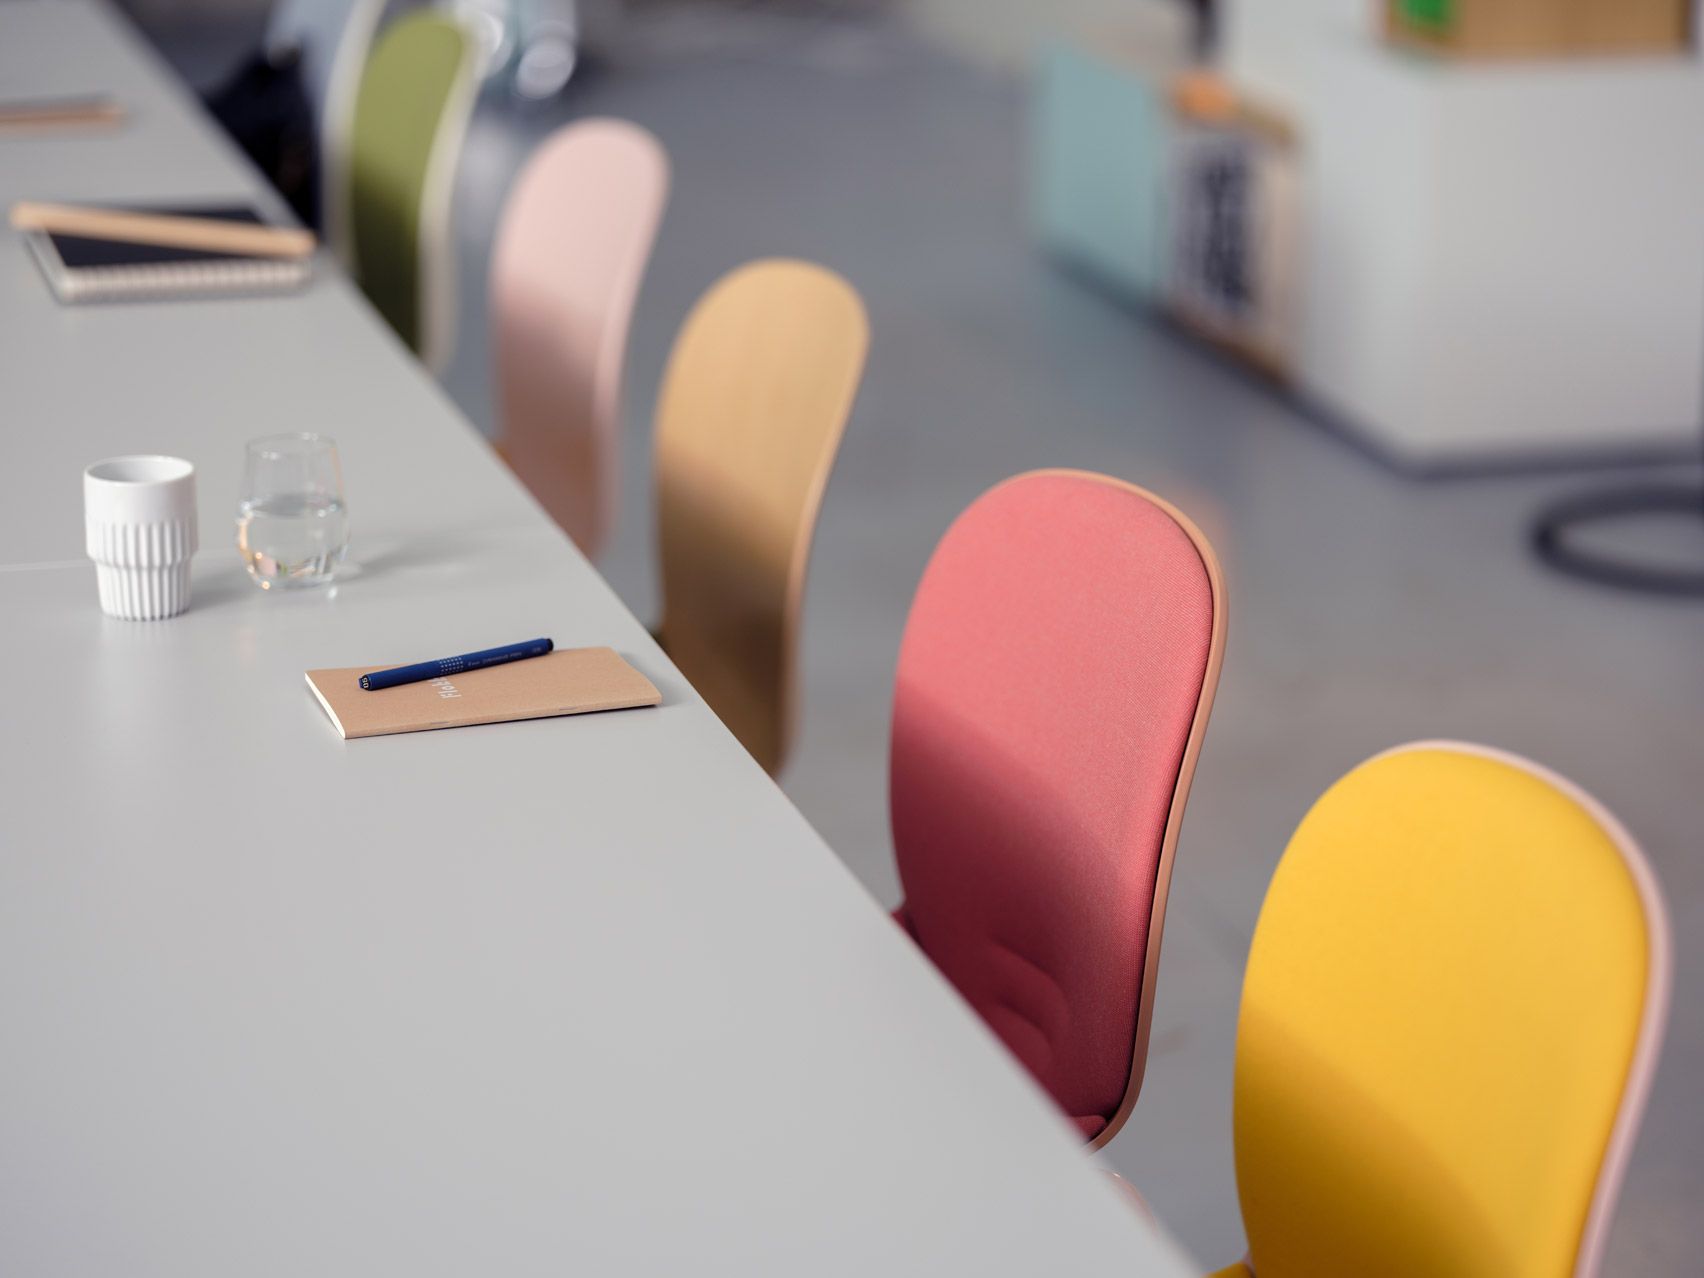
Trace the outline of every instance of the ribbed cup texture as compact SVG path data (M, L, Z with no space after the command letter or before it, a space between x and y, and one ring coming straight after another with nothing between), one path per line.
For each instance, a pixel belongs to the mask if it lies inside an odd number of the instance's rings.
M116 618L140 620L164 619L185 611L190 597L190 565L197 541L194 519L145 524L121 524L87 523L86 540L88 555L96 561L99 598L103 611Z
M100 601L103 611L116 618L135 620L154 620L172 617L185 610L190 598L190 561L186 559L176 564L152 568L129 568L97 563L97 577Z
M101 564L128 567L156 567L174 564L189 558L196 549L195 523L192 519L146 524L116 524L89 522L86 526L86 547L89 557Z

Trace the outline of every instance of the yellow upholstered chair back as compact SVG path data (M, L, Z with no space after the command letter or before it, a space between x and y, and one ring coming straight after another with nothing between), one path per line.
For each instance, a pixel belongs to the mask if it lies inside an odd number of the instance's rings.
M1617 821L1588 796L1557 776L1514 756L1456 743L1423 743L1382 754L1352 771L1322 797L1298 828L1274 877L1252 942L1239 1024L1234 1101L1237 1177L1256 1278L1557 1277L1594 1273L1653 1067L1667 1005L1669 942L1661 894L1641 854Z
M677 339L661 388L656 425L655 458L663 614L659 638L682 672L757 760L773 774L786 757L792 730L797 633L807 560L820 501L861 376L869 337L865 310L853 287L828 269L803 261L763 260L736 269L715 284L695 306Z

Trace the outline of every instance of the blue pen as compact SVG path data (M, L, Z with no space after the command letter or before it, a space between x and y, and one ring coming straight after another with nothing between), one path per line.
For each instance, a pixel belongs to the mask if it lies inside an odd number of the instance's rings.
M375 672L359 677L360 686L366 690L380 690L410 683L448 677L481 668L544 655L553 650L553 642L549 637L532 640L434 661L424 662Z

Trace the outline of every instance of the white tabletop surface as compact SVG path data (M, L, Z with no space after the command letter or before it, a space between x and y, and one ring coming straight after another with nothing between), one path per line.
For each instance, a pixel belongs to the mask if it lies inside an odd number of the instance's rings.
M684 683L598 576L546 520L350 288L327 268L305 296L267 300L58 307L10 230L0 232L0 851L0 1274L97 1275L773 1274L1184 1275L1195 1271L1105 1181L1064 1123ZM133 112L118 133L0 138L0 199L258 197L257 182L128 27L86 0L0 2L0 97L109 90ZM302 684L307 667L415 659L536 635L618 648L662 688L660 709L341 742ZM179 453L198 465L202 538L192 610L166 623L105 619L81 551L79 471L90 460L131 450ZM334 434L343 450L358 570L331 592L266 596L247 582L230 541L243 439L303 427Z

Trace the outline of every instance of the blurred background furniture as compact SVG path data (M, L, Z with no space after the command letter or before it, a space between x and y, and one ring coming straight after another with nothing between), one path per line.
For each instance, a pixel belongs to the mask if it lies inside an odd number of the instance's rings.
M1132 12L1147 19L1133 31L1099 44L1062 39L1051 42L1038 54L1030 118L1030 218L1043 248L1057 259L1106 283L1131 300L1148 303L1166 291L1164 210L1167 200L1169 85L1192 64L1194 41L1181 6L1137 5Z
M1401 747L1359 766L1321 797L1292 837L1267 893L1249 954L1238 1030L1234 1109L1237 1179L1254 1274L1274 1276L1594 1274L1656 1063L1668 1007L1671 955L1665 903L1644 856L1617 820L1581 790L1528 760L1482 747L1434 741Z
M663 614L656 636L679 668L756 760L773 776L786 762L796 717L797 649L806 572L819 507L862 374L870 334L865 309L853 286L823 266L773 258L748 264L721 278L694 307L675 342L661 388L656 417L655 476Z
M480 47L481 78L500 85L521 102L537 102L551 97L564 88L578 68L582 53L584 18L579 0L445 0L445 5L476 34ZM625 0L605 0L602 11L622 10Z
M919 584L905 629L895 684L890 771L892 833L904 898L896 918L1096 1148L1113 1138L1135 1104L1143 1076L1176 843L1222 660L1226 622L1223 582L1212 547L1181 511L1133 485L1085 472L1037 471L1005 481L974 502L943 536Z
M385 0L276 0L266 26L264 54L275 66L293 57L310 108L318 150L318 199L314 224L321 228L328 243L346 264L352 260L347 219L349 148L356 98L374 35L385 8Z
M1588 53L1640 53L1680 51L1688 41L1693 0L1384 0L1385 30L1390 38L1454 56L1548 56Z
M1228 78L1282 107L1299 130L1305 181L1296 377L1301 395L1390 460L1425 469L1674 453L1694 447L1704 422L1704 134L1704 66L1694 54L1469 63L1415 54L1385 43L1372 8L1311 0L1270 7L1243 0L1226 11L1220 64Z
M398 335L432 371L439 371L453 350L456 323L456 267L450 229L452 184L476 88L473 44L464 28L448 17L421 10L398 19L381 35L362 76L353 117L347 185L352 273L362 289Z
M625 354L632 313L668 194L668 159L656 137L637 125L615 119L589 119L565 126L537 147L509 196L493 251L490 286L491 349L499 408L498 450L542 505L589 557L595 559L609 532L617 490Z
M1378 6L1329 0L1236 1L1216 13L1219 40L1209 64L1238 110L1278 122L1291 150L1293 176L1262 193L1248 180L1261 166L1222 164L1226 147L1252 157L1254 137L1211 136L1214 181L1221 194L1241 175L1242 205L1218 220L1237 235L1200 236L1166 207L1190 207L1167 188L1189 177L1189 149L1200 147L1200 112L1167 113L1161 104L1183 73L1191 41L1147 19L1124 23L1045 54L1032 111L1037 146L1031 194L1043 246L1119 290L1196 324L1176 285L1192 273L1191 239L1212 249L1207 259L1228 280L1279 281L1265 338L1231 343L1285 373L1300 399L1390 463L1426 472L1671 456L1694 446L1704 425L1704 137L1704 68L1673 5L1654 0L1460 0L1389 0L1405 31L1434 30L1433 52L1390 38ZM1613 39L1662 9L1661 38ZM1492 46L1525 58L1448 56L1435 50L1490 51Z
M1254 101L1211 72L1197 71L1173 77L1168 132L1170 159L1166 174L1165 257L1162 263L1165 311L1179 325L1277 379L1287 379L1291 371L1297 323L1298 248L1301 231L1301 185L1296 132L1283 116Z

